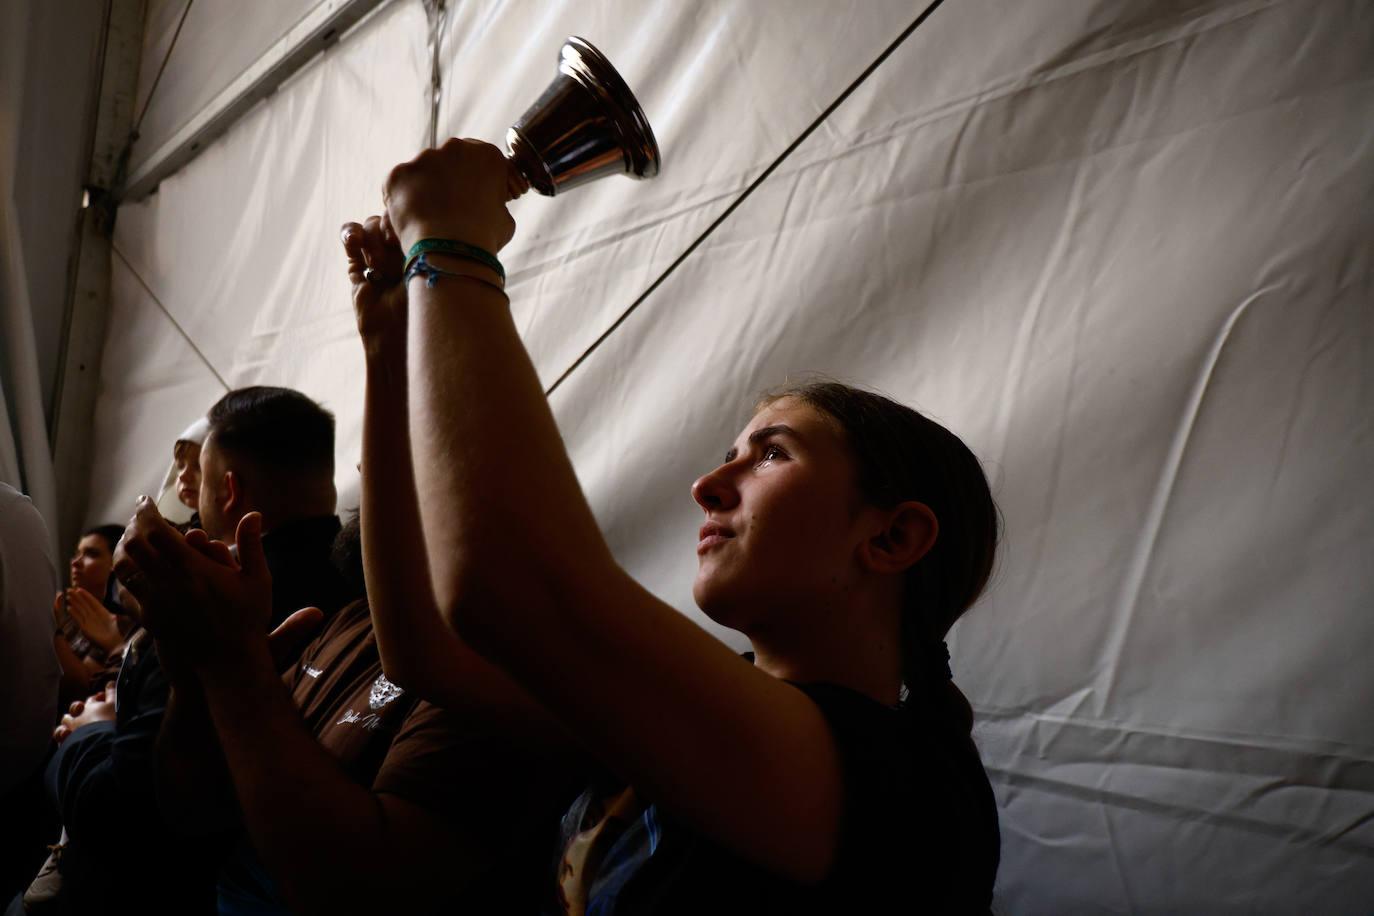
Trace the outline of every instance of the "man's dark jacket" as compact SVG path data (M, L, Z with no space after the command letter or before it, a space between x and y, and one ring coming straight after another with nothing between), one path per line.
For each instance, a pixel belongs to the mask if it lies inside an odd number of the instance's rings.
M192 838L177 833L160 814L154 779L154 748L170 689L150 639L144 638L127 653L118 679L116 722L88 724L69 735L47 766L44 783L69 836L61 861L63 913L213 913L215 908L215 875L234 830ZM331 560L331 550L341 528L337 516L330 515L289 523L264 534L263 549L273 580L272 628L301 607L317 606L328 615L359 596Z

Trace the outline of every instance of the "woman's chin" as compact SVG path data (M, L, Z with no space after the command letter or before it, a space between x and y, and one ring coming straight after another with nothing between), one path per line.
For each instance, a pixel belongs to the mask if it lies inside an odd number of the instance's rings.
M737 630L743 630L745 621L738 602L733 601L718 588L713 589L698 581L693 587L693 596L697 605L706 617L719 625Z
M692 588L693 599L699 608L709 617L715 619L714 607L719 603L716 593L708 579L699 571Z

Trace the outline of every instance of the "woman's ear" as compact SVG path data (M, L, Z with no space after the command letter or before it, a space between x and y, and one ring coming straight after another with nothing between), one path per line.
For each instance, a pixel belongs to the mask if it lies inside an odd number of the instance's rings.
M882 518L883 528L861 545L860 558L865 568L877 573L901 573L915 564L932 548L938 535L938 521L930 508L920 501L906 501L884 512Z

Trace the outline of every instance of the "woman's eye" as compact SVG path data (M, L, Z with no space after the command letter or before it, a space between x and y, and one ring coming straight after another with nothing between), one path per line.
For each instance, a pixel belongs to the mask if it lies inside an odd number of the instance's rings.
M763 452L759 464L772 460L785 458L786 454L779 447L769 445Z

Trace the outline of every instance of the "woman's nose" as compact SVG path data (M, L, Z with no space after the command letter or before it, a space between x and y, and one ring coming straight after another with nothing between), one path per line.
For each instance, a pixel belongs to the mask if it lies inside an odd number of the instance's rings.
M691 487L692 498L704 509L730 509L737 501L737 494L726 470L727 465L723 465L697 479Z

